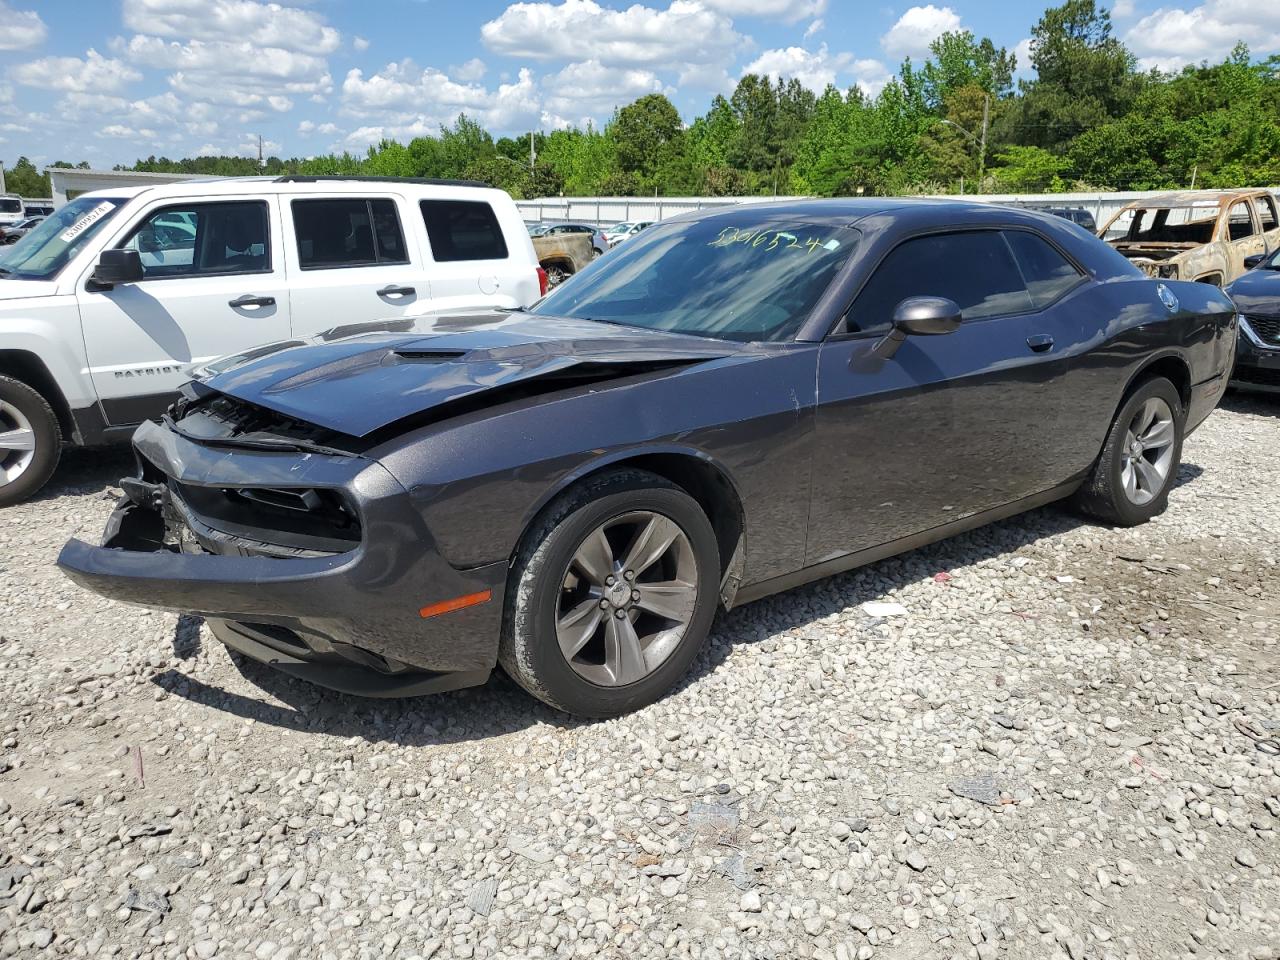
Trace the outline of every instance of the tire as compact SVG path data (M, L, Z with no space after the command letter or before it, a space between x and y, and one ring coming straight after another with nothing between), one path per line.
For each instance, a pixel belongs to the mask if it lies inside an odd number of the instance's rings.
M681 489L656 475L636 470L616 470L590 478L552 502L530 528L510 574L498 660L505 671L529 693L553 707L578 716L598 718L623 715L660 699L685 673L709 633L718 603L719 561L717 542L710 523L697 502ZM610 554L594 553L603 563L641 554L634 579L615 578L613 587L603 586L605 576L590 577L580 560L599 534ZM664 551L635 549L638 543L661 544L671 530L670 523L680 533ZM679 618L662 617L645 608L650 603L681 608ZM579 649L572 657L563 650L560 637L572 634ZM642 565L649 553L657 557L648 568ZM646 540L641 531L659 531ZM635 637L635 646L620 638ZM568 613L585 612L575 620Z
M1100 456L1074 499L1074 506L1089 516L1113 525L1128 527L1142 524L1164 511L1180 465L1186 415L1179 393L1169 380L1156 376L1139 384L1124 401L1109 431ZM1139 419L1156 410L1156 417L1145 429ZM1145 447L1130 448L1131 437L1146 441ZM1153 441L1167 436L1167 445L1157 447ZM1140 432L1131 434L1131 427L1138 427ZM1161 426L1167 418L1167 428Z
M52 475L60 458L62 438L56 415L43 396L26 384L0 375L0 508L23 501L41 488ZM3 446L6 437L14 446Z

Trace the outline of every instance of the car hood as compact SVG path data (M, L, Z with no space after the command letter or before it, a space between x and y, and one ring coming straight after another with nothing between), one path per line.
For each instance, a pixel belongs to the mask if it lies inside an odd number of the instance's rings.
M1225 290L1232 299L1238 311L1247 314L1251 313L1270 316L1280 316L1280 271L1268 269L1255 269L1245 273L1227 286Z
M23 280L4 279L0 276L0 301L49 296L56 292L57 284L51 281Z
M345 435L363 437L407 417L457 405L459 401L484 402L487 394L495 404L512 398L512 387L527 394L536 383L548 391L586 382L601 381L652 370L671 369L724 357L751 349L748 345L581 320L516 313L485 313L460 316L412 318L335 329L306 341L289 341L260 348L229 370L209 376L203 383L218 392Z

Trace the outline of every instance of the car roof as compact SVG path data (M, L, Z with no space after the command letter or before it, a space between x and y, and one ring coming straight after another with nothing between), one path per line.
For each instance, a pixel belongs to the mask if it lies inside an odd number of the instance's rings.
M433 181L404 179L300 177L230 177L226 178L190 179L163 183L105 188L80 195L93 198L132 198L146 194L164 198L200 197L243 194L248 193L303 197L318 194L343 194L366 195L371 192L391 192L426 198L457 199L510 199L505 191L465 181Z
M1139 209L1161 207L1210 206L1234 202L1259 196L1268 195L1270 191L1259 189L1247 190L1199 191L1174 191L1158 194L1131 202L1126 206Z
M1055 218L1043 212L997 204L947 198L856 198L852 197L755 202L724 206L678 215L662 222L741 217L745 212L772 219L789 216L802 217L808 222L834 227L851 226L870 218L891 214L909 225L924 225L949 221L986 224L1033 222L1042 223Z

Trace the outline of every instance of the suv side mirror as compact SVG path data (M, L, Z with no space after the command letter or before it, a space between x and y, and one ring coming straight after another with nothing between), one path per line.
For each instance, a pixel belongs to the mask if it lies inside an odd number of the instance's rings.
M924 296L907 298L898 305L894 312L892 330L873 347L873 354L882 359L889 359L895 354L907 336L932 336L952 333L960 326L962 319L961 310L955 302L947 298Z
M1252 270L1259 266L1267 256L1266 252L1261 254L1255 254L1244 258L1243 265L1246 270Z
M103 288L110 288L120 284L137 282L145 278L139 253L135 250L121 249L106 249L101 252L98 262L90 279L96 285Z

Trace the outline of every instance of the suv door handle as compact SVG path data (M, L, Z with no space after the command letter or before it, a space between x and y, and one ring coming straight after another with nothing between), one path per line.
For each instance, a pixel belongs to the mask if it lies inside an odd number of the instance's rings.
M379 297L397 296L411 296L416 294L416 287L408 286L401 286L392 284L384 287L376 292Z
M1026 341L1029 348L1035 352L1045 352L1052 348L1054 344L1054 340L1052 336L1045 334L1038 334L1028 337Z
M228 305L234 308L255 307L263 307L274 306L276 302L275 298L270 296L258 296L246 294L229 301Z

